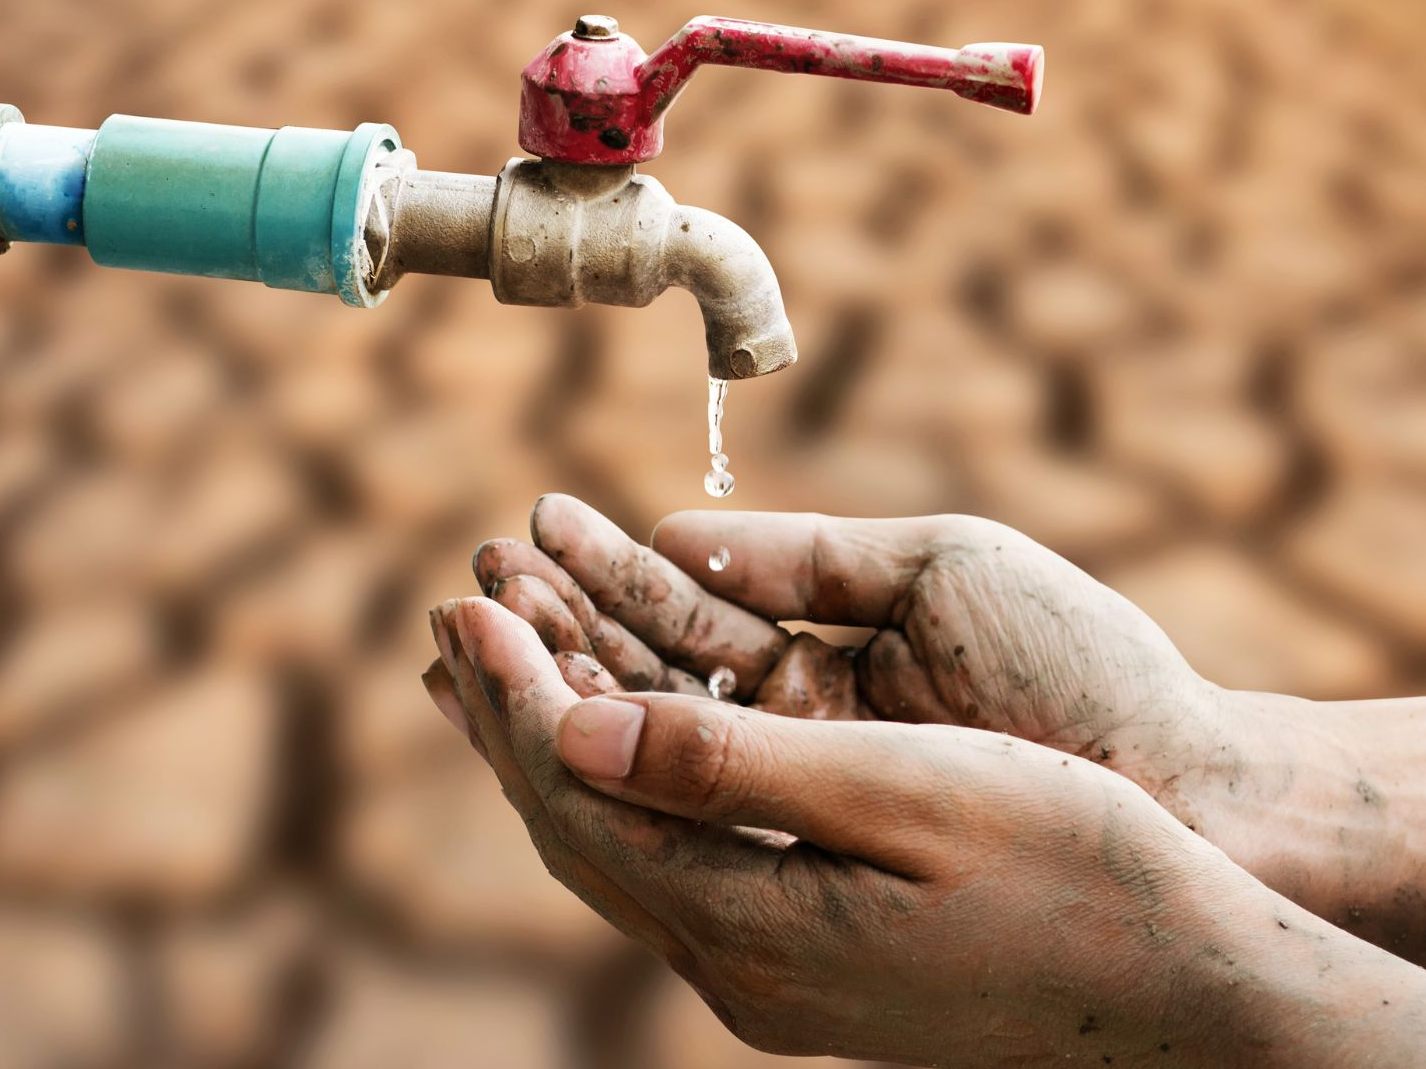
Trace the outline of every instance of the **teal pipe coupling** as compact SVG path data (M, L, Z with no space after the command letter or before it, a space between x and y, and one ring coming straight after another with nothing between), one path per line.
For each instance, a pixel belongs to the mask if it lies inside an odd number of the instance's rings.
M402 148L399 136L389 125L367 123L350 132L290 127L271 130L114 115L95 133L26 125L11 108L8 122L0 116L0 238L86 244L95 263L107 266L258 281L275 288L335 294L352 306L371 307L386 296L367 287L371 266L365 240L365 223L377 190L379 161Z

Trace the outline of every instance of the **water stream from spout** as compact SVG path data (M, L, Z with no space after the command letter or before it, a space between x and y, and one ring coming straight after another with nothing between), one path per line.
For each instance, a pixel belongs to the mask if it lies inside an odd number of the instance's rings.
M734 476L727 471L728 458L723 451L722 425L725 403L729 385L727 380L709 377L708 415L708 442L711 461L711 469L704 478L704 488L710 496L721 499L731 495L735 485Z
M734 476L727 471L729 460L723 449L722 423L729 382L710 376L707 413L708 423L708 446L710 454L711 468L704 480L705 491L712 497L721 499L731 495L735 485ZM719 666L708 676L707 685L711 696L717 701L730 696L736 686L736 675L730 667ZM729 548L720 544L708 557L708 568L715 573L724 571L732 560Z

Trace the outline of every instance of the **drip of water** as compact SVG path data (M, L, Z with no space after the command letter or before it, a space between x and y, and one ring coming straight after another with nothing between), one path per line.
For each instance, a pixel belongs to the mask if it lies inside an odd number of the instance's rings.
M709 377L708 417L708 441L711 460L711 469L704 478L705 491L711 496L720 499L732 494L735 484L735 478L727 469L729 461L723 450L722 422L729 383L725 380Z
M708 681L708 688L711 696L716 700L723 700L733 692L737 684L736 675L731 668L724 666L719 666L710 674Z
M704 481L705 491L711 496L717 498L725 498L731 494L735 485L735 479L733 475L726 471L727 459L724 454L719 453L712 458L713 467L705 476Z
M705 477L704 485L708 495L723 499L733 491L735 479L727 470L729 459L723 451L722 423L728 387L728 381L709 377L708 440L712 468ZM737 683L735 672L727 666L719 666L710 674L707 683L710 694L715 700L723 700L735 690ZM710 556L708 562L710 570L721 573L731 560L731 554L727 546L720 546Z

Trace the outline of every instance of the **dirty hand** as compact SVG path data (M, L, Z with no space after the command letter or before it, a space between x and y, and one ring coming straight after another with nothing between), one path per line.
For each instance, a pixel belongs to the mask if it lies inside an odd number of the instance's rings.
M1006 526L968 515L870 521L806 515L717 512L680 512L658 525L651 550L636 543L600 514L572 497L551 494L538 501L532 516L533 545L509 539L488 542L476 553L476 573L485 592L532 623L581 695L618 689L707 694L705 681L720 666L733 669L736 699L766 711L799 718L901 721L999 730L1106 766L1137 782L1171 812L1266 882L1309 908L1415 960L1426 960L1426 851L1401 849L1412 825L1426 820L1426 791L1410 789L1426 762L1426 711L1340 708L1224 690L1198 676L1145 613L1059 556ZM802 620L873 628L872 637L857 649L836 648L808 634L791 635L778 622ZM708 560L724 547L727 567L714 571Z
M1426 974L1327 925L1261 885L1176 821L1134 784L1089 762L1009 737L965 728L885 723L823 722L772 716L694 695L659 693L605 695L581 702L531 626L488 599L449 602L432 615L442 661L427 674L433 697L487 757L553 873L619 927L662 953L743 1040L775 1052L889 1059L920 1065L1094 1064L1331 1066L1370 1053L1382 1064L1407 1064L1426 1035L1420 1013Z
M485 592L532 623L550 650L593 655L610 674L583 684L577 676L585 661L562 657L577 689L653 689L706 694L705 680L720 666L734 670L737 699L769 712L805 718L948 724L1002 731L1113 767L1131 778L1191 825L1208 780L1238 759L1237 733L1222 692L1195 674L1159 628L1137 608L1063 559L1004 525L966 515L888 520L840 519L816 515L704 512L677 513L658 526L651 549L641 547L600 514L572 497L551 494L538 501L532 516L534 546L508 539L485 543L476 554L476 573ZM810 634L790 635L779 620L874 627L872 638L854 651L828 644ZM722 546L730 552L726 568L714 572L708 560Z

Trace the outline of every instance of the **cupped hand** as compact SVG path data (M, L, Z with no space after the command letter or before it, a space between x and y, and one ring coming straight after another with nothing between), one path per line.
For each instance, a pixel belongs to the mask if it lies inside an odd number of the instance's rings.
M602 695L583 701L566 679L589 681L585 654L562 657L564 674L531 626L488 599L449 602L432 615L442 661L427 674L434 698L491 763L551 871L615 924L663 954L743 1040L775 1052L889 1059L919 1065L1153 1064L1158 1065L1336 1065L1369 1024L1399 1037L1390 1054L1407 1057L1422 1033L1400 1027L1401 1015L1420 994L1419 972L1335 930L1263 887L1124 779L1088 761L1002 735L967 728L874 722L824 722L764 714L696 695L664 692Z
M572 497L551 494L538 501L532 516L533 544L501 539L481 546L474 564L484 591L532 623L550 651L562 652L580 693L617 688L706 694L705 680L720 666L734 670L738 700L769 712L814 719L876 719L1000 730L1107 766L1137 782L1192 828L1213 821L1242 761L1242 726L1220 689L1197 676L1155 623L1125 599L1050 551L1006 526L968 515L870 521L801 514L690 512L670 516L655 531L652 550L637 544L603 516ZM847 650L779 626L791 620L875 628L866 644ZM708 560L726 547L727 567L714 571ZM597 672L575 654L591 655L607 671Z

